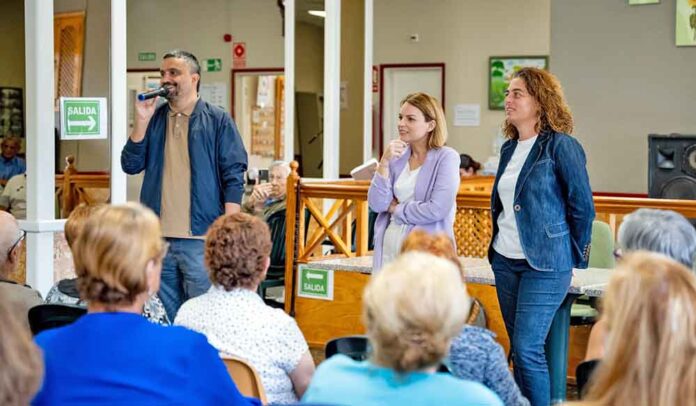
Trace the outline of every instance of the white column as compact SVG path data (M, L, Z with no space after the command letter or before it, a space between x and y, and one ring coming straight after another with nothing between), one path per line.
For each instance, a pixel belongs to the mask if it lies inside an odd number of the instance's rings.
M340 156L339 152L340 116L340 63L341 43L340 39L341 29L341 0L325 0L326 17L324 27L324 122L323 145L323 179L338 179L339 173L339 162Z
M26 266L27 282L43 294L47 293L53 284L53 230L62 228L62 222L55 220L54 203L55 188L54 165L55 153L53 96L54 98L53 23L53 0L25 0L25 49L26 131L27 173L27 220L20 223L27 232L27 257Z
M291 161L294 157L294 135L295 103L295 91L294 87L295 77L295 0L286 0L284 7L284 109L284 142L283 159L287 162Z
M372 90L373 47L373 24L374 0L364 0L365 4L364 11L365 18L364 23L364 96L363 139L363 163L372 157L372 103L373 99Z
M121 151L127 140L127 72L126 62L127 58L126 45L126 0L111 0L110 71L110 100L111 122L111 152L110 195L112 204L126 203L127 175L121 170L120 159Z

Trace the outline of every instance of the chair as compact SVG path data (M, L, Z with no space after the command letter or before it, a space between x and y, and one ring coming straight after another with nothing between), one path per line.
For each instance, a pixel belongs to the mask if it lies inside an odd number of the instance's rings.
M577 365L576 370L576 380L578 395L580 399L584 398L586 386L592 375L599 363L599 360L590 360L588 361L584 361Z
M28 319L32 333L36 335L45 330L64 326L70 324L88 312L85 308L75 306L58 304L42 304L32 307L28 312Z
M591 244L591 248L589 258L589 267L610 269L614 267L615 263L613 255L614 247L614 241L612 232L610 226L606 223L595 220L592 225ZM594 323L598 314L594 301L585 296L580 296L576 301L571 308L571 325L585 325Z
M259 399L263 404L267 404L267 401L264 389L259 376L254 367L245 360L232 356L225 355L221 357L231 377L241 394L247 397L251 397Z
M335 338L327 342L325 346L325 358L327 359L336 354L342 354L347 356L356 361L363 361L367 358L371 349L367 336L363 335L355 335L349 336Z
M286 215L285 210L280 210L269 217L267 221L270 230L272 242L272 248L270 256L271 263L267 272L266 279L259 284L258 293L266 302L266 292L268 288L275 287L284 286L285 270Z

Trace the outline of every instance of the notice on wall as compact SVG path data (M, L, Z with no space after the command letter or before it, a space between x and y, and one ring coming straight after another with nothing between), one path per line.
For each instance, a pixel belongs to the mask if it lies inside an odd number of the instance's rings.
M298 276L297 296L307 298L333 301L334 279L334 274L333 270L327 270L308 267L300 264Z
M480 104L456 104L454 107L454 126L460 127L465 126L480 126Z
M221 108L225 111L228 111L228 104L227 85L223 82L214 82L212 83L201 83L199 94L202 99L212 104Z

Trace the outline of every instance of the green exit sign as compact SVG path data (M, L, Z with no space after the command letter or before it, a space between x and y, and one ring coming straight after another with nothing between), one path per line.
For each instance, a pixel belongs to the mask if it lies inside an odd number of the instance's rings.
M204 65L206 73L207 72L217 72L222 70L222 62L220 58L216 58L218 59L208 59L204 60Z
M153 52L142 52L138 53L138 60L141 61L155 61L156 59L156 54Z
M333 271L329 270L309 268L301 265L299 271L299 276L298 296L302 297L327 300L333 300Z
M107 138L107 113L106 98L76 98L60 97L61 119L61 139L68 140L97 139L103 139Z

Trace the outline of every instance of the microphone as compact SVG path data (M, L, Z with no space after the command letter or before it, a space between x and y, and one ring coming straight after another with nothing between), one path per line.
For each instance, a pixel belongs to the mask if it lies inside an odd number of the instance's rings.
M154 90L143 93L137 95L137 100L142 101L153 98L158 96L162 96L165 97L169 94L169 90L168 89L164 87L160 87L159 89Z

